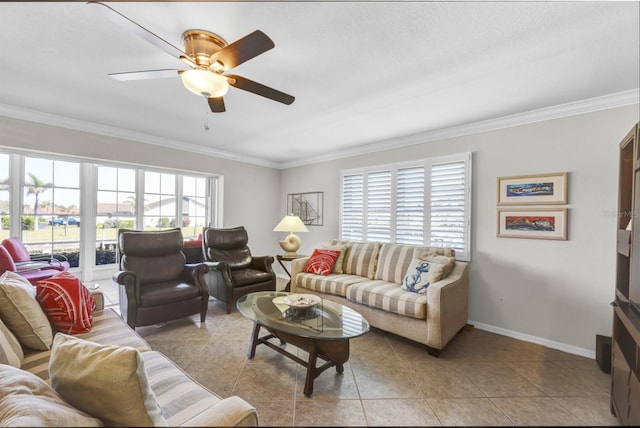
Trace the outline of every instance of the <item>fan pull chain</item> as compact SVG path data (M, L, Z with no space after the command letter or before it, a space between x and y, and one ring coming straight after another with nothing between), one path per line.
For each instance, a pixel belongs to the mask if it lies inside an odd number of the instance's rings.
M209 123L209 112L207 111L205 111L204 128L207 132L208 131L210 130Z

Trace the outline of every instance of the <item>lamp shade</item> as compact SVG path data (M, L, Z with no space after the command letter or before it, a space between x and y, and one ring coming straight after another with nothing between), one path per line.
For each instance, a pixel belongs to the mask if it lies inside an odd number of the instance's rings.
M195 94L207 97L220 97L226 94L229 86L228 82L224 77L210 71L198 69L186 70L180 74L184 86Z
M273 231L278 232L307 232L309 231L302 221L298 216L292 215L287 215L277 224Z
M300 238L292 232L307 232L309 231L300 218L294 215L286 215L272 231L279 232L289 232L289 234L284 240L279 242L280 246L285 252L285 257L293 258L297 257L297 251L300 246Z

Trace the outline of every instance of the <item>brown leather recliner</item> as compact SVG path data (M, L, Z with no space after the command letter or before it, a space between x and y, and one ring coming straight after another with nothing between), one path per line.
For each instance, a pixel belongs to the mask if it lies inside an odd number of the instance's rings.
M223 281L208 281L210 295L226 303L226 312L230 314L233 303L240 297L249 293L259 291L276 291L276 276L271 267L275 259L271 256L253 257L248 246L248 235L244 226L226 229L203 228L203 244L206 258L210 271L219 271Z
M115 274L113 278L120 286L120 308L123 319L133 328L177 319L199 313L201 322L205 322L208 305L208 288L203 277L208 270L207 264L186 264L183 252L183 237L180 228L160 231L138 231L123 229L118 230L118 254L120 271Z

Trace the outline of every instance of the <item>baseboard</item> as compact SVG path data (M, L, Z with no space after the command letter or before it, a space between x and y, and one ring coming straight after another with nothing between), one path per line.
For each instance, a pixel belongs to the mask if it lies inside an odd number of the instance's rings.
M577 347L543 338L538 337L498 327L469 320L468 323L478 329L529 342L545 346L554 349L595 360L595 350Z

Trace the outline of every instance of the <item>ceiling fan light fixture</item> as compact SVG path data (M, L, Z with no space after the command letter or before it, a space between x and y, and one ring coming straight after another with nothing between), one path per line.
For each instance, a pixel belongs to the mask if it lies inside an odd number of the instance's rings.
M224 96L228 92L229 85L225 77L206 70L196 69L186 70L180 74L183 84L187 89L196 94L208 98L216 98Z

